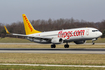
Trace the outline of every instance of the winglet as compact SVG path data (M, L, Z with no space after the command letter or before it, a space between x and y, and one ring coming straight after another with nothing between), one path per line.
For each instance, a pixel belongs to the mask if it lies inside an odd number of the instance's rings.
M4 27L5 29L7 34L11 34L10 33L7 29L5 25Z

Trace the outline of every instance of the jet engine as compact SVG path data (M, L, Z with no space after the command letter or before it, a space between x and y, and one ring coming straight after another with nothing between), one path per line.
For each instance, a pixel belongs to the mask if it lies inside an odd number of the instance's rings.
M87 41L83 40L81 41L74 41L75 44L83 44Z
M57 44L63 43L63 39L61 38L53 38L51 41L52 43Z

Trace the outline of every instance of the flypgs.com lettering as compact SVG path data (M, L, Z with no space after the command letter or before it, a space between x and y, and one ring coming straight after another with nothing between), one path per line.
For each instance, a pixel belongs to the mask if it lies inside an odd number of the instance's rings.
M26 21L27 24L28 22L28 26L30 29L32 33L33 29L32 29L29 22L28 21L27 17L25 15L24 17Z
M60 31L58 32L58 36L59 38L63 38L67 37L67 39L68 39L73 36L84 36L85 30L75 30L77 31L72 32L74 31L67 31L69 32L64 31L66 32Z

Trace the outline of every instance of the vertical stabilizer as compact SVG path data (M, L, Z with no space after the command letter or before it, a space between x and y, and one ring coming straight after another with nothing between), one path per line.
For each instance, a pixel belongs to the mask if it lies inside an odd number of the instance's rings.
M24 25L25 30L26 34L27 35L37 33L42 33L39 31L35 30L29 21L25 14L22 14Z

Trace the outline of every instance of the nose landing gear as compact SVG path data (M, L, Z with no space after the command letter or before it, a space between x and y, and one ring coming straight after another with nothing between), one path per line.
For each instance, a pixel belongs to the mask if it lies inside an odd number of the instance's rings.
M97 38L93 38L95 39L92 39L92 45L96 44L93 42L98 39Z
M93 40L92 43L93 46L95 44Z

